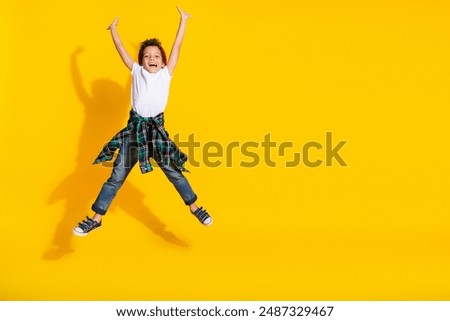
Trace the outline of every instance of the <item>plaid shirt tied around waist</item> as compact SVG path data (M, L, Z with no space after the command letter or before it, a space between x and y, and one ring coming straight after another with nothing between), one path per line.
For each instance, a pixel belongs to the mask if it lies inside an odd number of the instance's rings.
M154 117L143 117L133 110L131 110L127 126L115 135L109 142L105 144L102 150L93 163L96 164L111 160L114 156L115 151L123 147L124 140L128 138L131 143L136 143L140 170L144 174L153 170L148 158L152 157L158 162L168 165L172 163L178 170L188 172L183 165L187 160L187 155L183 153L169 137L168 133L164 128L164 114L160 113ZM152 148L152 151L149 150L149 144Z

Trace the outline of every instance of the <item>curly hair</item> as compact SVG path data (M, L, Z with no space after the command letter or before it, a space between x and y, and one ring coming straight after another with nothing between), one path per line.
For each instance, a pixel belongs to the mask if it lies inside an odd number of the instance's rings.
M166 54L162 46L160 41L156 38L150 38L152 39L147 39L143 41L140 45L139 53L138 55L138 59L139 65L142 65L144 49L149 46L154 46L158 47L161 52L162 58L162 60L165 66L167 63L167 61Z

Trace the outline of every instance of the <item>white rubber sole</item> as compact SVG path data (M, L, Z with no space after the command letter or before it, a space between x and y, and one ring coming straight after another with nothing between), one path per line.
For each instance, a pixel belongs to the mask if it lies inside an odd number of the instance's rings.
M79 237L83 237L86 236L91 232L85 233L76 231L76 228L74 228L72 232L74 233L72 234ZM102 228L100 227L102 226L98 227L95 230ZM91 231L92 233L92 230Z

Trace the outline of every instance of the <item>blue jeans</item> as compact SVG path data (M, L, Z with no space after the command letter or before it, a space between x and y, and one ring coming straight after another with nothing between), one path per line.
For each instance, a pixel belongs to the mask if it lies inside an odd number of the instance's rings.
M134 166L138 162L137 150L137 146L125 140L114 163L114 166L110 177L103 185L101 190L97 198L92 206L92 210L96 213L103 215L106 213L115 196ZM180 195L186 205L191 205L197 200L197 196L193 191L189 183L182 173L172 165L167 165L160 163L157 164L162 170L171 183L172 183ZM152 150L150 145L150 150Z

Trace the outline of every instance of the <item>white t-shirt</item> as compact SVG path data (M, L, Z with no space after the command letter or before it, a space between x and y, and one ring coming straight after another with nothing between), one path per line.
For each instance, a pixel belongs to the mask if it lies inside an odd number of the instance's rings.
M161 69L156 73L150 73L137 63L134 63L131 72L133 79L131 94L131 106L138 114L144 117L153 117L164 111L166 107L168 99L171 76L168 71L167 67Z

